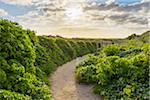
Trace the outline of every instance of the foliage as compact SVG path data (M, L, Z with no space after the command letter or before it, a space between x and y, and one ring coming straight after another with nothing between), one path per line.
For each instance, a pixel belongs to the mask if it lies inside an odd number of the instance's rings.
M51 59L57 66L58 64L58 66L63 64L63 62L64 64L67 59L65 55L64 56L63 52L55 42L55 38L41 37L39 37L40 43L39 41L40 45L42 45L46 51L48 55L48 57L49 55Z
M12 23L6 20L0 20L0 49L1 55L3 58L1 59L8 59L6 60L14 59L16 60L23 65L26 69L26 71L31 71L32 68L32 72L35 73L34 64L36 56L35 53L35 48L34 50L33 45L28 36L26 33L26 31L21 28L21 26L15 24L17 23ZM26 66L29 66L27 67Z
M47 53L45 48L40 45L37 45L36 48L37 48L36 51L36 56L37 54L35 65L38 67L44 72L48 75L53 71L56 66L56 64L50 59L53 59L49 57L48 53Z
M120 51L120 47L116 45L108 45L110 46L106 46L103 50L107 56L109 56L118 55Z
M27 96L24 95L16 92L12 92L7 90L4 90L0 89L0 99L3 100L31 100L31 97Z
M66 60L68 61L72 59L76 56L75 53L75 51L69 43L69 42L66 41L66 40L59 38L58 39L57 38L55 42L59 47L60 49L61 47L61 51L62 50L64 55L66 56Z
M3 100L32 100L30 99L37 100L52 100L51 91L49 87L49 82L47 76L53 72L57 67L57 66L61 65L74 58L80 55L81 56L88 53L94 53L92 52L97 49L96 48L92 48L95 50L89 50L91 47L97 43L93 43L87 47L86 47L87 43L81 42L84 44L78 44L78 40L70 40L58 37L57 38L55 37L51 38L46 36L41 36L37 37L34 31L28 30L23 29L18 23L9 21L7 20L0 20L0 99ZM84 50L80 50L80 46L81 45L83 46L87 48L82 48ZM72 45L69 41L73 41ZM89 43L91 43L90 40ZM83 53L81 52L84 51Z
M131 36L127 37L127 39L132 40L139 40L143 42L144 43L150 43L150 30L149 30L145 32L141 35L132 34Z
M71 39L69 40L62 38L51 37L51 38L44 36L40 36L39 38L39 42L40 44L44 49L48 55L48 56L51 60L53 62L58 66L63 64L68 61L69 61L74 58L80 56L81 56L88 53L92 53L96 51L96 45L95 47L96 43L94 42L93 42L86 40L71 40ZM90 43L90 46L87 47L87 43ZM89 50L92 48L93 48L93 50ZM45 53L44 55L46 55Z
M38 79L36 76L36 68L35 64L36 58L36 46L38 41L36 37L34 32L27 30L22 29L22 27L15 23L7 20L0 20L0 73L1 71L0 78L1 81L0 88L3 89L0 96L1 99L19 99L17 100L24 99L29 99L28 96L33 99L51 99L51 95L49 88L43 81L39 80L36 79ZM26 97L24 95L27 95L28 97ZM23 95L20 94L25 94Z
M79 46L79 51L80 51L79 55L82 56L84 54L86 54L90 52L88 48L87 47L86 43L82 41L78 41L77 43Z
M127 43L132 43L130 42L131 40L134 45L130 46L127 45L129 44L118 45L120 46L114 45L109 45L105 47L98 53L100 55L95 56L91 56L87 59L79 64L76 68L76 79L80 82L90 83L95 84L94 89L94 93L100 94L106 100L148 100L149 96L149 55L150 45L148 44L139 44L139 46L135 43L134 44L132 39ZM134 42L135 42L137 41L135 39Z

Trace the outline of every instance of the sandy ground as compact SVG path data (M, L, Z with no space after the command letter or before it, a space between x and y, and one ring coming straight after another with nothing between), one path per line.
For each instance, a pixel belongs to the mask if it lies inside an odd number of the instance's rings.
M75 73L74 73L76 65L84 59L86 58L84 57L80 57L67 63L59 67L55 72L50 78L50 79L52 83L52 95L54 99L55 100L103 100L100 97L93 94L92 93L92 86L83 84L76 83L75 78Z

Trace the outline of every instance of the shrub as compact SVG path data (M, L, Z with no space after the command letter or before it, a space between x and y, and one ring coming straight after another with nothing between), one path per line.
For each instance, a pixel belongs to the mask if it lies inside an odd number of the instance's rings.
M16 60L20 63L25 67L26 67L26 71L31 71L32 68L32 72L35 73L34 67L35 57L36 57L35 50L33 47L33 45L28 36L25 30L24 30L20 27L22 26L16 25L17 24L6 20L0 20L0 50L1 56L2 54L4 58L2 59L7 59L7 60L11 59L15 59Z
M51 59L57 66L61 65L67 61L67 56L65 56L65 55L61 49L55 42L55 38L41 37L39 37L40 43L39 41L40 45L42 45L43 46L48 54L48 57L49 55Z
M79 53L80 51L79 56L81 56L85 54L89 53L89 49L88 49L86 44L82 41L80 41L76 43L78 44L76 45L79 45Z
M26 96L22 94L16 92L12 92L7 90L4 90L0 89L0 99L3 100L31 100L31 97L30 96Z
M55 40L57 41L55 42L63 52L67 59L67 61L68 61L74 58L75 56L75 51L67 41L59 38Z
M57 66L61 65L74 58L80 55L80 56L88 53L92 53L92 50L88 50L93 46L83 42L84 40L78 44L77 40L52 37L50 38L46 36L41 36L37 37L34 31L24 29L17 23L6 20L0 20L0 99L3 100L50 100L52 99L51 92L49 87L49 82L47 76L53 72L56 68ZM79 48L82 47L82 49ZM71 42L68 41L73 41Z
M118 55L120 52L120 47L116 45L109 45L107 46L103 49L103 50L107 56L111 56Z
M46 99L50 100L51 98L51 94L49 89L47 85L41 80L36 80L39 79L35 76L36 74L36 68L34 64L35 64L36 56L36 47L38 43L38 41L33 31L25 30L20 26L16 23L6 20L0 20L0 74L0 79L1 81L0 88L6 90L1 90L0 97L2 99L20 100L25 99L25 100L30 99Z
M53 71L54 71L54 70L56 67L56 65L53 61L51 57L51 55L50 57L48 53L47 53L45 48L40 45L37 45L36 54L37 55L35 65L38 67L44 72L48 75Z
M94 88L94 93L100 94L106 100L122 100L120 99L127 100L148 100L149 96L149 49L148 43L137 49L137 47L128 48L127 46L122 46L112 45L104 47L97 56L92 56L87 59L79 64L76 68L76 79L80 82L91 83L95 84ZM120 56L120 55L124 53L124 56Z

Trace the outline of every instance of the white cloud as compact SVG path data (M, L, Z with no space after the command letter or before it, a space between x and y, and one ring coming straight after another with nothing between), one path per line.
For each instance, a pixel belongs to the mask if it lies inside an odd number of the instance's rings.
M8 14L4 9L0 9L0 17L3 16L7 16Z
M30 5L35 1L37 0L0 0L2 2L6 3L6 4L19 5Z
M107 4L103 5L94 5L94 6L92 5L84 7L84 12L86 13L91 17L87 17L92 19L90 20L96 20L98 22L104 21L105 20L108 24L109 25L116 25L113 23L116 23L118 25L124 25L130 23L130 27L133 27L133 23L137 28L141 26L143 27L143 26L147 27L148 23L148 16L147 18L149 9L148 6L149 4L147 2L139 3L132 5L121 6L121 5L113 3L116 1L114 0L108 0ZM111 23L113 24L110 24Z
M25 14L20 16L16 16L19 18L31 18L32 19L38 17L39 15L38 11L30 11Z
M150 0L142 0L141 3L146 2L150 2Z
M112 4L116 1L114 0L107 0L106 3L108 5Z
M148 0L143 0L143 1L136 4L129 5L123 6L120 5L115 3L115 0L107 0L105 4L100 4L95 2L90 4L85 1L87 0L0 0L6 3L16 5L34 5L37 7L34 11L30 11L25 14L20 16L16 16L17 21L27 28L35 29L36 30L40 33L52 33L50 32L59 33L65 33L69 32L74 34L75 33L81 33L81 31L83 36L86 31L90 37L91 35L97 33L98 36L100 36L99 33L104 33L114 34L118 32L118 34L123 33L121 32L128 33L133 31L133 29L138 30L136 31L142 32L139 30L145 30L147 27L148 19L147 15L148 9L146 1L150 1ZM4 15L8 15L7 12L3 11L0 10L0 16ZM69 26L70 27L71 26L72 28L65 28ZM79 28L83 26L83 29ZM89 31L90 32L93 33L90 35ZM58 29L62 28L62 30ZM125 34L123 35L126 36ZM114 37L116 36L115 34Z

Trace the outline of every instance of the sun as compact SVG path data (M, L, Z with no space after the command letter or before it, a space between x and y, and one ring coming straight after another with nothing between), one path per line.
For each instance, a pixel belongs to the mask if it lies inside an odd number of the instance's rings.
M66 9L66 13L67 17L71 20L76 20L81 18L83 14L83 12L81 8L79 7L70 7Z

